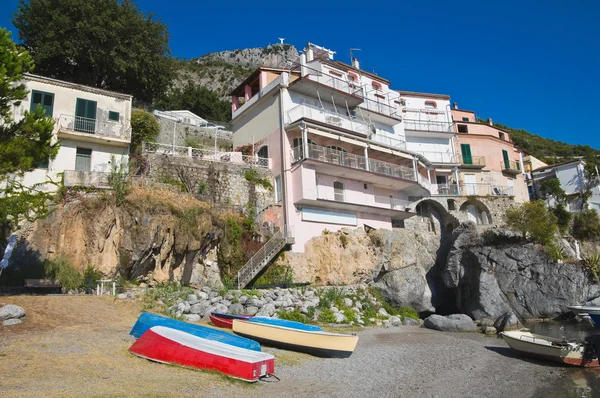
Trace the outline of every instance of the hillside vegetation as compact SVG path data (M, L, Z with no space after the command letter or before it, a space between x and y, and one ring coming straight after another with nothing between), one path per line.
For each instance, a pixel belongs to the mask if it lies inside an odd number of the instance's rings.
M549 164L554 164L574 159L584 157L588 162L597 163L596 156L600 155L600 150L595 149L588 145L576 145L546 138L529 132L523 129L514 128L498 123L494 123L494 126L509 132L513 141L518 147L524 151ZM485 123L482 119L478 121Z

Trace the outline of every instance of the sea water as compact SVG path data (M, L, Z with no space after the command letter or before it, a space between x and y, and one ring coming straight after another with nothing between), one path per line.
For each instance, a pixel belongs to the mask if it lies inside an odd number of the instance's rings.
M535 393L534 397L544 398L549 397L572 397L585 398L600 397L600 368L592 368L588 369L572 367L565 367L565 376L559 378L555 381L548 384L548 386L541 388ZM584 319L579 321L557 322L541 322L529 323L525 325L533 333L558 338L563 338L570 340L583 341L587 334L594 331L600 333L600 328L595 328L590 321Z

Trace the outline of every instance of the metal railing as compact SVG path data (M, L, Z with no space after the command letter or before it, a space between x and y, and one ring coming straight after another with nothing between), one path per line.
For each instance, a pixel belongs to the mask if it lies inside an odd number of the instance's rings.
M459 196L457 195L466 196L514 196L514 187L497 185L488 183L461 183L460 185L454 184L431 184L431 189L430 191L431 195L448 196Z
M405 130L423 131L434 132L453 133L452 128L452 124L447 122L430 120L422 120L410 119L404 118Z
M238 272L237 276L238 288L242 289L278 254L286 244L293 240L294 236L293 226L289 226L285 225L283 229L278 231L256 252Z
M486 166L485 156L476 156L466 157L462 154L459 158L460 162L463 166L467 166L482 167Z
M370 131L368 123L362 121L357 119L318 107L306 104L302 104L294 107L287 112L288 120L288 125L304 117L348 130L356 132L366 136Z
M397 113L396 107L382 102L370 99L365 98L365 101L359 105L361 108L391 117L397 118L401 117Z
M509 171L519 173L521 172L520 162L507 160L505 160L500 162L502 170L507 171Z
M131 128L126 128L121 122L106 121L70 115L62 115L57 119L57 123L59 130L66 131L90 134L107 137L123 138L127 139L131 137Z
M396 138L381 134L372 134L369 138L370 141L386 145L390 147L402 149L406 149L406 142L402 140Z
M374 159L367 159L362 156L313 144L308 144L308 158L331 164L353 168L390 176L415 181L414 172L412 168ZM292 149L293 162L298 162L304 158L303 146L298 146Z
M455 154L448 152L443 152L421 151L412 151L424 157L431 162L436 163L451 164L455 164L459 163L459 156Z
M362 87L356 84L351 83L330 75L312 69L309 74L306 75L305 78L319 83L351 95L363 98L363 92Z
M365 205L395 210L403 210L411 205L412 202L391 197L373 195L369 194L358 195L358 197L350 196L345 192L341 196L335 192L335 190L326 189L322 186L317 186L317 199L326 200L352 204Z
M243 155L241 152L226 152L203 149L196 148L154 143L144 143L144 152L151 153L157 153L169 156L182 157L187 157L195 159L217 162L237 164L265 168L269 168L269 159L256 156Z

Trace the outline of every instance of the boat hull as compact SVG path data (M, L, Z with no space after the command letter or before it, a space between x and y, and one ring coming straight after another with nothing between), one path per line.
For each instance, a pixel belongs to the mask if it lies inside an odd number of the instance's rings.
M216 326L222 328L232 329L232 327L233 319L222 318L218 316L211 314L210 313L209 318L211 323Z
M600 327L600 313L589 313L589 315L592 321L596 327Z
M514 331L512 332L502 332L501 334L506 343L513 349L526 356L548 360L572 366L585 367L599 367L598 359L588 360L583 358L583 346L563 344L560 340L544 336L537 335L526 332Z
M272 325L234 320L233 323L233 330L235 334L255 340L266 345L309 354L320 357L331 358L346 358L351 356L358 342L358 336L330 333L319 331L310 331L295 329Z
M256 381L262 376L274 373L274 359L272 355L229 345L224 343L206 339L166 327L158 326L149 329L131 346L130 351L134 355L157 362L172 364L195 369L217 371L229 376L252 382Z
M192 335L212 340L221 342L239 347L256 351L261 351L260 344L255 341L241 337L233 335L229 333L211 328L180 321L148 313L142 313L129 333L136 338L140 338L146 331L155 326L163 326L188 333Z
M248 320L249 322L284 327L294 329L309 331L322 331L321 327L314 325L310 325L299 322L273 318L261 317L254 317Z
M573 306L568 306L567 308L571 311L577 315L587 315L591 313L595 313L600 314L600 307L596 306L588 306L577 305Z

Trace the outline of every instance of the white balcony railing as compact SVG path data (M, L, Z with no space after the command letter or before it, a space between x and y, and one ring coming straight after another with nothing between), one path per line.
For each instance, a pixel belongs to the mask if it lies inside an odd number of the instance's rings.
M129 139L131 136L131 128L126 128L121 122L106 121L70 115L62 115L57 119L57 123L59 130L65 131L82 133L105 137L112 137L125 139Z
M460 163L459 156L455 154L448 152L443 152L421 151L412 151L424 157L428 160L433 163L448 164L456 164Z
M308 144L308 158L317 160L326 163L363 170L378 174L415 181L414 170L411 168L400 165L374 159L367 159L362 156L313 144ZM304 159L303 145L293 148L292 152L293 162L297 162Z
M402 140L396 138L381 134L372 134L369 139L374 142L379 143L391 147L401 149L406 149L406 141Z
M304 77L319 83L351 95L363 98L363 91L361 87L357 85L329 75L315 71L310 71L312 72Z
M384 100L380 101L369 99L365 99L365 101L359 105L361 108L387 116L395 118L400 118L400 115L396 114L398 113L396 107L385 103L385 102L389 102Z
M290 124L303 118L308 118L320 122L328 124L335 127L339 127L348 130L367 136L369 132L369 125L361 120L318 107L306 104L302 104L294 107L287 112L287 122Z
M243 155L241 152L226 152L188 147L177 146L165 144L151 143L144 143L144 152L151 153L157 153L177 157L187 157L195 159L215 162L228 163L264 168L269 168L269 159L256 156Z
M466 196L514 196L514 187L496 185L487 183L461 183L460 185L454 184L431 184L431 188L430 191L431 195L448 196L455 196L459 195Z
M410 119L404 118L405 130L423 131L434 132L452 133L452 124L447 122L431 120L420 120Z
M389 197L358 193L358 195L353 195L349 192L346 192L342 195L335 194L334 189L325 189L321 186L317 186L317 199L326 200L351 204L364 205L388 209L403 211L408 207L410 207L412 202L405 200Z

